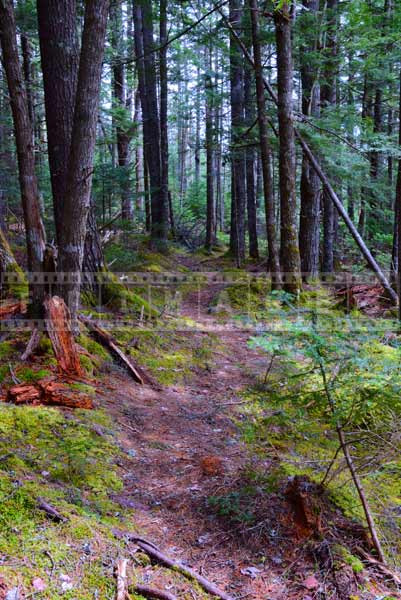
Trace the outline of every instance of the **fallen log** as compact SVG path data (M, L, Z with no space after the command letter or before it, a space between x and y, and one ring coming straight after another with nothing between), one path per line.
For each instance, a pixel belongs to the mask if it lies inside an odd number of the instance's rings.
M47 405L63 406L69 408L94 409L93 399L86 394L77 391L68 386L67 384L53 380L48 381L44 380L38 383L43 392L43 403Z
M32 384L18 384L20 385L15 385L8 390L6 398L6 401L16 404L29 404L36 405L40 404L42 393L40 389L36 386Z
M15 385L8 389L6 397L6 402L13 403L17 405L26 404L36 406L40 405L59 406L70 408L93 409L94 406L92 397L72 389L66 383L58 382L52 379L46 379L30 384L23 384Z
M19 302L11 304L7 304L0 306L0 320L4 320L10 318L19 314L25 313L27 307L24 302Z
M141 538L130 535L129 539L134 542L151 558L162 564L172 569L179 571L190 579L196 580L203 589L210 594L219 598L222 600L234 600L233 597L221 590L214 584L192 569L184 565L180 562L172 559L165 554L150 542L146 542Z
M126 368L136 382L142 385L144 384L157 385L156 383L142 368L135 364L131 357L127 356L118 346L116 340L111 335L90 319L81 315L79 319L84 323L96 340L109 350Z
M63 299L57 296L48 296L44 301L46 329L50 339L58 365L60 371L66 375L78 377L82 375L82 371L79 359L79 355L71 327L71 319L69 310Z
M147 598L159 600L177 600L177 597L169 592L161 590L156 589L148 586L138 584L133 586L135 592Z

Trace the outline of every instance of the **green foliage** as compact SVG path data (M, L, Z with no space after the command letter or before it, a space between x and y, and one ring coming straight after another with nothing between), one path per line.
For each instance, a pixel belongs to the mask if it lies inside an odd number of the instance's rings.
M213 496L209 497L208 502L209 507L213 509L219 516L228 518L234 522L245 523L251 523L254 521L254 517L252 513L246 510L244 506L244 500L247 496L239 492L231 492L224 496Z

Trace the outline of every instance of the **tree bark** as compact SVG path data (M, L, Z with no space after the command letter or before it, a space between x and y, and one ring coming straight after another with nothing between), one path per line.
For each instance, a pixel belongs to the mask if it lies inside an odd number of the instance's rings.
M15 17L12 0L1 0L0 5L0 37L4 67L6 74L13 118L19 173L19 180L24 217L27 249L28 268L32 275L42 273L43 256L45 245L45 234L40 211L40 202L38 186L35 170L35 164L32 127L30 119L27 95L18 54ZM43 291L43 285L33 282L33 276L30 284L31 300L30 312L32 316L38 316L42 313Z
M117 156L119 171L119 176L121 195L121 214L123 221L130 222L133 218L133 209L131 196L129 166L129 147L131 136L129 129L131 122L127 127L128 118L125 118L124 112L129 108L130 96L127 91L126 78L126 69L124 63L124 57L121 42L123 39L121 7L119 2L114 0L111 7L112 27L112 44L114 52L112 74L113 94L115 107L121 111L115 116L116 128Z
M62 210L63 227L60 234L59 257L59 272L69 273L69 280L63 287L61 292L71 312L71 317L75 322L79 301L80 283L84 249L86 225L90 202L98 107L107 19L109 4L109 0L87 0L85 8L85 16L80 59L70 153L68 163L68 182Z
M160 129L156 79L156 72L154 51L152 5L151 0L136 0L134 4L134 12L135 48L137 59L137 64L143 123L145 154L149 177L151 204L151 239L154 246L163 249L166 245L168 230L168 198L163 193L162 187Z
M398 166L396 187L394 219L394 230L393 253L393 270L398 275L397 279L398 287L398 300L399 318L401 322L401 157L398 160ZM399 123L399 137L398 142L401 149L401 69L400 71L400 80L399 103L400 114Z
M163 205L168 204L169 221L171 230L174 231L174 219L172 202L170 202L171 196L169 193L169 158L168 135L168 79L167 46L168 37L167 28L167 12L168 0L160 0L160 30L159 34L160 38L159 68L160 86L160 140L161 162L161 190Z
M320 194L320 180L303 152L301 183L301 199L299 237L301 268L303 277L317 278L319 266L319 248ZM320 113L320 89L317 77L318 66L313 59L317 50L318 42L317 21L316 15L319 10L319 0L302 0L305 11L302 16L302 44L300 48L301 77L302 85L302 112L307 117L318 117Z
M213 108L213 95L214 93L211 76L207 73L205 77L206 115L206 121L205 125L206 133L206 138L205 142L206 148L206 184L207 188L206 217L206 236L205 247L210 252L216 241L215 232L216 232L215 213L214 178L214 131ZM206 68L210 69L210 65Z
M243 88L244 68L243 59L235 41L231 38L230 43L230 92L231 114L231 141L232 181L231 189L232 199L231 205L232 209L230 239L230 249L235 258L239 267L245 259L245 220L246 198L245 178L246 174L245 152L241 147L241 130L244 125L244 92ZM230 0L230 22L236 31L241 27L242 14L241 0Z
M79 45L77 33L77 17L75 0L37 0L37 6L39 37L43 77L49 161L57 242L61 240L61 232L64 227L62 216L63 204L69 175L68 170L68 160L70 149L79 62Z
M273 288L279 286L281 280L279 256L277 246L277 239L275 219L275 213L272 171L272 157L267 124L265 96L261 53L258 11L257 0L249 0L249 4L251 16L255 79L258 123L260 144L260 157L263 185L263 191L265 208L269 263L272 279Z
M327 20L326 43L324 51L324 58L323 79L321 87L321 104L324 110L336 105L337 96L337 20L338 0L328 0L327 5ZM323 245L322 268L323 273L329 274L333 272L334 268L335 240L336 232L337 212L332 202L325 189L323 189Z
M247 204L248 235L249 239L249 254L251 258L258 259L259 257L257 226L256 195L255 168L255 160L256 156L255 149L252 143L253 138L250 131L247 142L251 145L246 149L246 182ZM247 130L251 130L255 121L254 99L252 93L253 71L249 64L245 64L244 83L245 124Z
M279 164L280 186L281 237L280 256L284 279L284 287L288 292L296 293L301 289L300 262L296 216L296 156L292 101L293 85L293 75L290 3L284 2L281 8L275 11L275 22L277 53L278 114L279 124Z

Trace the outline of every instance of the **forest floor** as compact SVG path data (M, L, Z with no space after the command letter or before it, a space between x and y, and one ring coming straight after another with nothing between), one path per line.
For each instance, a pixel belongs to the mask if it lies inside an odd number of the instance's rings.
M294 476L274 475L280 462L280 445L261 446L256 452L244 434L253 419L253 394L266 367L266 357L247 344L252 331L216 309L227 286L217 283L181 290L181 302L169 329L154 331L132 327L125 331L118 327L113 332L123 349L131 348L133 356L160 381L160 385L137 385L122 368L109 362L80 387L93 392L97 411L44 410L32 417L22 415L23 406L3 414L10 418L9 430L3 424L1 441L11 452L14 444L21 463L7 465L8 455L3 456L4 484L0 478L1 500L5 499L4 538L0 537L0 598L91 599L111 600L115 597L113 575L116 559L124 556L132 561L129 580L173 593L180 600L201 600L209 597L196 583L174 570L153 564L129 537L135 533L156 545L166 554L203 575L235 599L248 598L258 600L311 599L368 600L401 597L388 586L388 578L348 551L359 544L371 553L363 528L326 499L315 498L321 491L305 477L301 491L289 492ZM40 493L68 517L68 524L53 525L38 513L31 499ZM179 272L226 269L220 263L178 254L174 256ZM70 426L79 442L66 453L64 446ZM323 511L322 523L308 523L309 516L318 504ZM264 415L275 414L278 410L265 399ZM101 351L86 340L90 356ZM57 432L59 448L48 441ZM41 432L42 422L49 421L49 431ZM37 557L39 552L49 557L42 564ZM82 452L90 455L86 463L81 456ZM33 521L27 530L23 519ZM272 427L276 438L281 427ZM141 599L132 589L131 597ZM83 437L89 428L91 438ZM10 597L10 590L21 594Z

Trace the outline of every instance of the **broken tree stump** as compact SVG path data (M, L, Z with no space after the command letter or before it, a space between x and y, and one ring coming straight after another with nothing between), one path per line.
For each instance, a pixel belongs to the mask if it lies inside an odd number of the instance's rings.
M57 296L48 296L44 302L46 327L57 361L59 369L63 374L78 377L82 375L82 371L79 359L78 349L75 343L74 337L71 326L71 319L69 310L63 299Z
M294 512L294 521L301 536L319 535L322 529L321 518L321 510L318 499L323 490L318 485L310 481L308 477L300 476L295 476L290 481L285 491L285 495L291 504Z
M159 387L153 379L142 368L135 364L132 358L128 356L119 348L115 339L111 335L90 319L81 315L79 318L87 327L96 340L109 350L111 354L115 356L126 368L136 382L142 385L144 384L148 384Z

